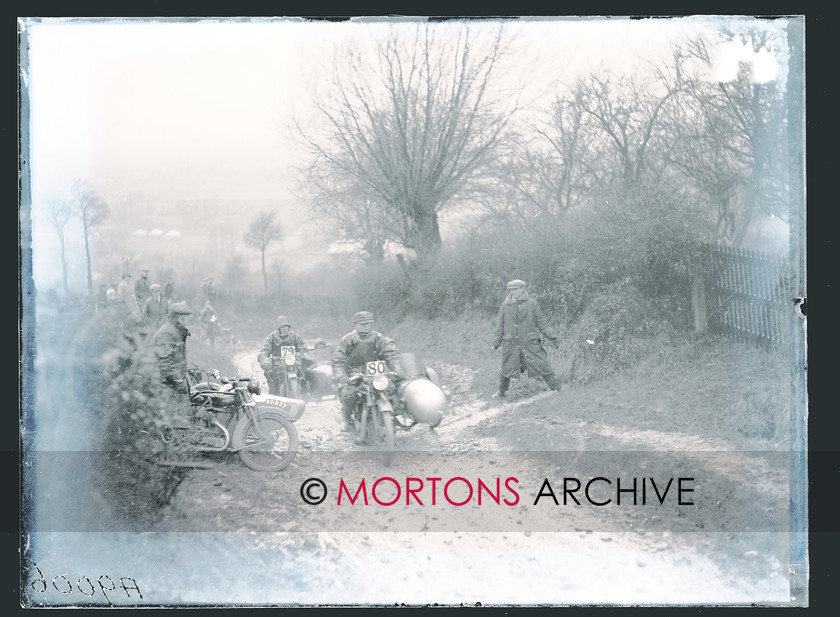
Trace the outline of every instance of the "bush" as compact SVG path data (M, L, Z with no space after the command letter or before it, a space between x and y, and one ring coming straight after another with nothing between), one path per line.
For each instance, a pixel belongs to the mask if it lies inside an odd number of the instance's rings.
M171 425L176 414L187 411L189 402L182 398L180 410L173 402L170 390L161 383L154 351L150 345L149 334L138 329L126 329L114 312L96 313L87 324L80 340L81 355L77 357L77 374L84 381L87 398L83 408L94 417L89 425L101 430L96 439L98 466L101 473L96 482L101 491L112 503L117 513L129 518L150 516L159 507L165 504L184 476L185 470L157 465L164 459L184 459L194 454L192 448L184 444L167 446L161 438L163 430Z
M460 316L475 314L484 319L493 319L505 294L505 282L517 278L527 281L529 292L539 303L554 328L567 333L562 356L572 360L562 369L572 381L590 381L634 365L650 348L652 339L662 338L666 345L676 331L687 331L692 324L689 264L692 248L707 234L702 209L666 184L604 191L591 197L589 203L574 212L555 215L545 212L517 226L494 226L494 220L473 228L443 247L435 260L403 267L395 263L370 264L353 273L356 305L396 324L414 319L430 320L445 319L458 322Z
M668 345L675 333L671 325L663 318L656 304L627 282L618 283L595 295L587 307L578 323L567 329L563 345L572 361L563 380L582 383L590 382L632 367L653 349Z
M741 373L747 375L747 387L741 394L733 410L735 429L747 446L758 441L763 449L769 444L771 448L784 449L789 448L790 441L791 411L794 407L790 388L789 357L780 351L755 350L753 364Z

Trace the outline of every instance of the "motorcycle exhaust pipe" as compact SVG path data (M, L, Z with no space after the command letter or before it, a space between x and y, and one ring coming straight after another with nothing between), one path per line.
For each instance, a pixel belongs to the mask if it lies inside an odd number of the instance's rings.
M199 447L197 451L206 452L218 452L227 450L230 443L230 435L228 430L221 424L217 421L214 420L213 424L220 428L222 432L224 437L224 442L222 446L216 447L209 446Z

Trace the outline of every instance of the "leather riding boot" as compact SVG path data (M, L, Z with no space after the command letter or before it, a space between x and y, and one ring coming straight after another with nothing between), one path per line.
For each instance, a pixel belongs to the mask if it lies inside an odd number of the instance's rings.
M560 390L561 384L559 379L553 371L543 376L546 382L550 389L555 391Z
M353 430L352 416L354 409L354 401L352 398L342 401L342 411L344 420L344 424L343 431L348 432Z
M499 398L505 398L510 382L510 378L506 377L502 375L500 378L499 389L496 395Z

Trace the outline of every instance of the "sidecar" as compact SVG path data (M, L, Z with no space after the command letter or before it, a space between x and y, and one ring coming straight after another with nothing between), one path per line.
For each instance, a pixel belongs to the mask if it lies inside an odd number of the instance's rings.
M441 387L439 378L436 371L430 367L426 367L416 353L402 353L399 359L399 373L403 379L397 390L398 411L415 423L427 424L433 428L439 425L443 418L448 402L448 397L445 390ZM398 425L413 426L398 420Z
M333 385L332 360L332 347L319 340L312 348L306 349L307 356L313 361L313 365L309 369L305 378L307 379L306 391L309 396L316 399L321 399L326 397L335 395L335 390Z
M266 410L276 411L293 422L299 419L305 411L306 403L304 400L278 396L260 392L260 394L251 394L257 406Z

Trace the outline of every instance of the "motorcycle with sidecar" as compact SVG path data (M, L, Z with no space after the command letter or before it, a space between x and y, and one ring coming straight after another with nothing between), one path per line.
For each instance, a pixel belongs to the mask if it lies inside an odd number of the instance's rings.
M355 387L355 406L350 419L352 432L357 443L372 445L380 450L384 464L391 465L395 448L395 429L409 430L418 424L426 424L432 429L441 423L448 401L448 395L441 385L436 371L429 367L425 367L419 357L412 353L402 353L396 371L389 370L386 361L366 362L362 372L351 373L348 383Z

